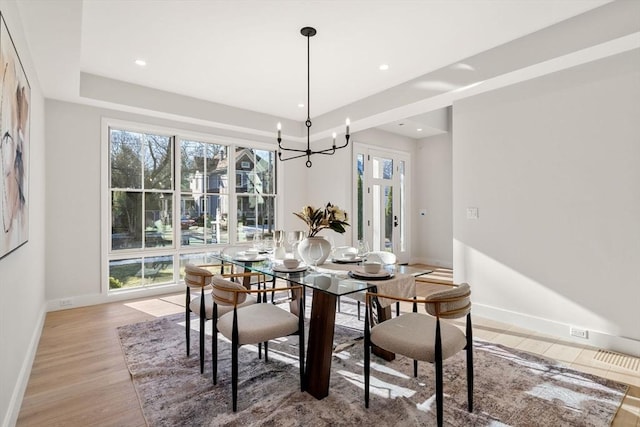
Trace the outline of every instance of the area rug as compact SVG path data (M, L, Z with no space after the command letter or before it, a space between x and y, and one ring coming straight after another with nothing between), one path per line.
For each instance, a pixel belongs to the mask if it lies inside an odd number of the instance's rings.
M210 336L207 336L205 373L200 375L197 333L192 333L192 356L186 357L183 316L175 315L121 327L118 331L125 357L147 424L153 426L340 426L364 425L389 426L436 426L434 368L429 364L420 362L418 379L413 377L413 362L403 356L390 363L372 356L372 396L369 409L364 408L362 332L337 325L329 396L319 401L300 390L297 362L298 337L290 337L269 343L269 363L258 359L256 346L243 346L240 350L238 412L231 411L231 392L230 343L219 338L219 361L218 384L213 386L211 374ZM550 360L476 339L474 352L475 386L474 413L467 413L466 374L464 351L444 362L444 408L445 426L609 426L625 394L625 385L569 369Z

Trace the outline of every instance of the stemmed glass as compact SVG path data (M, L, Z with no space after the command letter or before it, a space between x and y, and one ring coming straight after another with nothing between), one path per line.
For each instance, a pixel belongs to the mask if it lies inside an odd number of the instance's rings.
M358 241L358 249L357 256L362 259L363 259L363 261L370 251L370 249L369 245L367 241L363 239Z
M299 243L305 238L305 231L290 231L287 236L287 241L291 249L294 258L299 259L298 248Z
M318 263L320 259L321 259L323 255L323 251L322 247L320 243L315 241L310 243L308 250L308 256L313 262L314 266L317 270Z
M282 230L274 230L273 235L273 239L275 243L276 247L281 247L284 240L284 231Z

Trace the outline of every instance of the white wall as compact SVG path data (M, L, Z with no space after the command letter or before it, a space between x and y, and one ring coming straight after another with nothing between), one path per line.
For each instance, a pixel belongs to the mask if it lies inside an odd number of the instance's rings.
M0 422L3 427L15 424L24 392L30 375L32 361L36 351L45 314L45 220L46 212L44 188L45 184L45 158L44 103L38 80L27 46L15 2L11 1L0 1L0 8L26 72L31 87L30 116L29 186L28 191L29 215L29 239L26 244L0 260Z
M413 237L413 261L449 268L453 268L453 256L452 167L452 139L451 132L422 139L417 142L413 180L414 184L414 216L415 220ZM425 212L424 216L419 213Z
M476 313L502 319L569 338L569 324L590 330L589 343L640 355L640 208L640 120L640 52L636 50L456 102L453 107L453 165L454 281L471 283ZM479 220L466 220L466 207L479 207Z

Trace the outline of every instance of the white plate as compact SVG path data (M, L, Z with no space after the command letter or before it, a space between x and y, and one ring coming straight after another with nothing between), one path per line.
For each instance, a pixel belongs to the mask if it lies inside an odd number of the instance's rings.
M233 259L236 261L249 262L258 262L263 261L268 259L267 257L263 256L258 256L254 258L248 258L244 256L239 256Z
M347 264L354 263L358 263L362 261L362 259L361 257L357 257L355 258L337 258L332 259L332 262L336 263Z
M363 271L349 271L348 276L355 279L366 280L386 280L391 278L395 275L385 270L383 270L375 274L371 273L367 273Z
M273 266L272 270L275 272L291 273L292 272L302 272L307 270L308 266L304 265L299 265L298 267L291 269L288 268L283 265L275 265L277 266Z

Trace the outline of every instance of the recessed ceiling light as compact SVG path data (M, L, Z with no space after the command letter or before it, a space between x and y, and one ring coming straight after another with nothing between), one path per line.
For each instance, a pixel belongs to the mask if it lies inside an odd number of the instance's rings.
M304 108L305 104L304 106L304 103L299 103L298 106L298 108Z
M421 128L417 128L417 131L420 132L424 129Z
M135 62L135 64L141 67L147 66L146 65L146 61L142 59L136 59Z
M387 64L381 64L379 67L379 68L381 71L385 71L389 69L389 65Z

